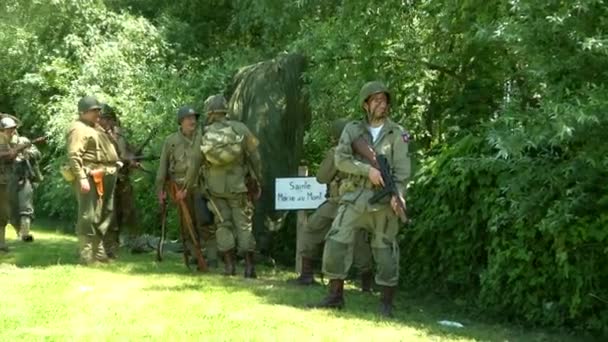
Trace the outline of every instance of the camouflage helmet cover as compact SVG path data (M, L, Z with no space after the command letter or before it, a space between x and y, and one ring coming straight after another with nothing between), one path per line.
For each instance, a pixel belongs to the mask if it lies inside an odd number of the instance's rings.
M387 87L381 82L377 81L373 81L367 83L361 88L359 96L359 105L362 107L369 97L375 94L382 93L386 94L388 101L389 105L391 101L391 94Z
M216 94L209 97L205 100L204 105L204 111L206 114L213 113L225 113L228 111L227 106L227 102L224 96L220 94Z

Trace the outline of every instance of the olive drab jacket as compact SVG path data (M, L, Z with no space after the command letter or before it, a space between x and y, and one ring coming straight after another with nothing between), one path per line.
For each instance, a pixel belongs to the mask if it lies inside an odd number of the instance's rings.
M112 130L106 132L113 138L116 149L121 159L128 159L134 157L131 151L131 147L128 143L123 133L123 129L119 126L115 126Z
M12 170L13 160L6 158L0 158L0 185L4 185L8 184ZM4 132L0 131L0 152L8 151L10 148L10 139Z
M168 179L172 180L179 184L187 188L191 188L196 185L196 175L193 180L188 178L190 175L189 170L193 171L195 176L200 167L201 159L200 153L201 133L196 130L192 138L188 138L180 130L168 136L164 142L160 158L159 168L157 172L156 181L156 188L157 192L161 190Z
M211 129L214 124L229 125L239 135L243 136L242 143L241 155L231 164L220 166L214 165L208 162L204 163L202 170L205 189L212 194L217 195L235 194L247 192L246 179L248 175L256 179L258 183L262 184L262 171L261 158L258 149L259 141L249 129L246 125L240 122L222 118L213 122L204 129ZM204 160L205 157L200 153Z
M407 182L411 175L411 163L408 146L409 140L409 134L400 126L387 118L378 136L376 142L372 142L372 138L366 121L355 121L347 124L341 136L335 152L335 162L337 169L347 174L346 179L342 182L340 190L342 202L352 203L356 209L368 211L378 210L385 206L389 205L389 199L381 203L370 205L368 201L378 189L374 187L368 177L369 170L372 166L360 156L354 154L350 144L356 139L362 137L372 146L376 153L386 155L400 192L405 195Z
M33 144L21 152L20 152L17 158L24 159L35 159L40 158L41 154L37 147ZM14 147L15 146L27 144L32 143L27 137L14 134L11 140L10 145Z
M344 173L338 171L338 169L336 168L334 159L336 147L332 147L327 151L325 156L320 165L318 170L316 174L316 179L319 183L323 184L327 184L327 191L326 196L327 200L334 203L338 202L340 197L339 192L340 185L342 181L346 176Z
M100 166L116 166L119 159L118 153L111 139L99 125L85 122L79 119L72 124L68 131L67 142L69 168L76 179L82 179L87 177L86 168L94 168Z
M110 136L113 143L119 156L119 159L125 161L125 162L134 157L133 147L129 144L126 138L123 133L123 129L119 126L116 126L109 130L105 130L106 134ZM130 168L128 164L123 166L118 174L118 177L120 181L126 180L130 173Z
M42 177L38 165L37 160L42 156L36 145L32 144L16 156L13 171L15 176L19 179L27 178L32 181L39 181ZM20 145L24 145L32 142L26 137L15 134L12 138L10 145L13 147Z

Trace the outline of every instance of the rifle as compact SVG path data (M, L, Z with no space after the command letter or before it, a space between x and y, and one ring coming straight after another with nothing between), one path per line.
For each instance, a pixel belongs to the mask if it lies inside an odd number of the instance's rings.
M158 159L158 157L157 156L149 155L136 155L133 157L127 158L131 161L150 161Z
M148 145L151 140L157 133L160 128L160 126L156 126L150 130L150 133L146 138L135 151L134 154L136 156L141 156L143 151L147 145ZM155 159L157 158L152 158Z
M358 154L371 164L371 166L379 170L381 174L384 183L384 187L370 198L368 202L370 204L376 204L381 200L388 196L395 198L399 207L398 214L399 217L403 223L407 222L405 201L404 202L398 189L387 158L382 154L377 155L373 149L363 137L359 137L352 142L351 147L354 153Z
M187 206L184 200L177 200L178 185L174 182L170 182L170 194L173 200L178 204L179 208L181 221L185 227L193 243L199 271L203 272L207 271L207 264L202 254L200 242L195 233L191 216ZM184 231L182 233L182 241L185 241ZM185 248L185 254L187 251Z
M47 140L47 136L43 136L36 138L31 141L28 143L16 145L16 146L8 150L1 152L0 157L13 157L12 158L31 146L31 145L39 143Z
M121 168L121 172L124 174L128 174L130 170L130 168L133 168L138 169L148 174L152 175L155 173L145 168L141 165L139 164L135 164L135 162L142 161L156 160L158 158L154 156L134 156L136 157L131 157L123 159L123 162L126 164L125 167Z
M162 259L164 243L166 236L166 223L167 209L167 205L166 200L164 200L161 205L161 233L158 245L156 250L157 252L156 257L157 261L162 262L163 259Z

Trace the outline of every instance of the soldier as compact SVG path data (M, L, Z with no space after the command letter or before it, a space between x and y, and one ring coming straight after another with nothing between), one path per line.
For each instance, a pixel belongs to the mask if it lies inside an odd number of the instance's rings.
M133 238L138 230L138 225L136 215L136 210L134 204L133 188L130 182L130 172L133 167L137 167L139 164L131 160L134 156L132 147L128 143L122 133L122 127L120 127L116 111L112 107L107 104L103 104L100 117L100 124L106 133L111 137L117 151L121 160L125 164L119 170L115 187L114 198L114 209L115 217L105 236L104 245L108 257L112 259L116 259L119 246L119 235L127 228L129 238Z
M29 145L29 147L20 152L16 157L14 161L12 175L9 183L10 205L11 217L10 222L16 230L18 238L25 242L33 242L33 237L30 233L31 222L34 214L33 197L33 191L35 186L42 179L37 160L42 156L38 149L32 144L28 138L20 136L16 133L17 123L10 118L6 118L4 128L11 139L11 147L15 147L21 145Z
M0 114L0 196L0 252L8 252L9 250L5 242L5 233L6 225L8 224L10 215L9 198L9 193L8 188L13 166L13 162L18 153L10 147L11 138L11 129L4 129L5 126L10 127L16 121L7 115Z
M243 123L226 119L227 105L225 98L221 95L213 95L206 99L204 107L207 119L203 134L201 149L203 157L203 166L204 192L209 195L209 208L214 212L217 229L216 233L218 248L224 259L224 275L235 275L235 248L245 256L244 278L256 278L254 257L256 244L252 231L252 225L253 205L249 197L260 197L261 164L258 148L258 140ZM253 185L249 190L247 184Z
M327 184L327 199L310 217L300 237L298 255L301 259L301 275L293 281L300 285L311 285L315 283L313 269L313 260L319 256L326 236L337 213L339 203L339 187L346 175L336 169L334 161L335 146L328 150L325 157L321 163L316 176L318 183ZM361 289L365 292L371 292L373 277L371 261L371 252L369 244L366 239L367 233L360 229L357 233L354 258L354 262L361 275ZM348 120L340 119L334 122L331 129L332 143L336 144Z
M391 95L387 88L380 82L369 82L361 88L359 99L366 116L364 120L349 123L344 129L335 153L336 168L348 175L341 187L341 198L337 216L328 232L323 255L323 272L330 279L328 296L315 307L334 308L342 308L344 304L343 293L344 280L352 263L355 231L359 229L366 229L371 235L372 254L377 265L376 283L382 286L380 314L386 317L392 317L393 301L399 275L399 249L396 237L400 226L397 214L403 214L398 204L402 198L411 170L408 148L409 135L403 128L388 118ZM384 183L381 173L361 156L354 153L350 143L360 138L364 139L376 152L386 155L400 193L400 198L394 196L388 201L369 205L369 200Z
M196 191L195 180L189 180L189 174L194 179L200 167L201 159L200 153L201 137L197 123L199 115L193 108L185 106L179 109L177 113L177 121L179 125L179 130L167 137L163 145L156 180L156 189L159 201L162 205L166 199L166 190L173 191L172 196L176 200L185 202L188 213L183 212L180 206L179 211L182 237L190 256L197 256L196 246L200 241L201 233L201 218L196 216L196 197L200 194ZM192 222L195 238L199 241L192 241L186 225L188 218ZM194 259L187 261L193 263Z
M73 183L78 205L78 219L76 229L79 240L80 259L83 264L89 264L96 261L103 262L108 262L109 260L104 248L103 240L113 220L114 189L116 181L116 175L120 166L119 157L112 140L98 124L101 106L98 100L91 96L84 96L78 103L79 118L69 128L67 136L67 147L69 168L74 179Z

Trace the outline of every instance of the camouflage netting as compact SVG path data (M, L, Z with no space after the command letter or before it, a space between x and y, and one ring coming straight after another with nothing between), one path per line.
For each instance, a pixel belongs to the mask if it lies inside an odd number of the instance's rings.
M283 54L274 59L241 68L234 77L232 86L229 92L230 98L228 107L230 118L244 122L260 140L260 152L263 164L263 182L262 197L256 204L256 211L254 217L254 232L260 251L268 251L270 244L270 231L275 230L284 223L286 213L274 211L275 201L275 178L297 176L298 167L303 155L303 141L305 130L310 126L311 114L302 79L302 74L306 67L306 62L303 56L295 54Z

